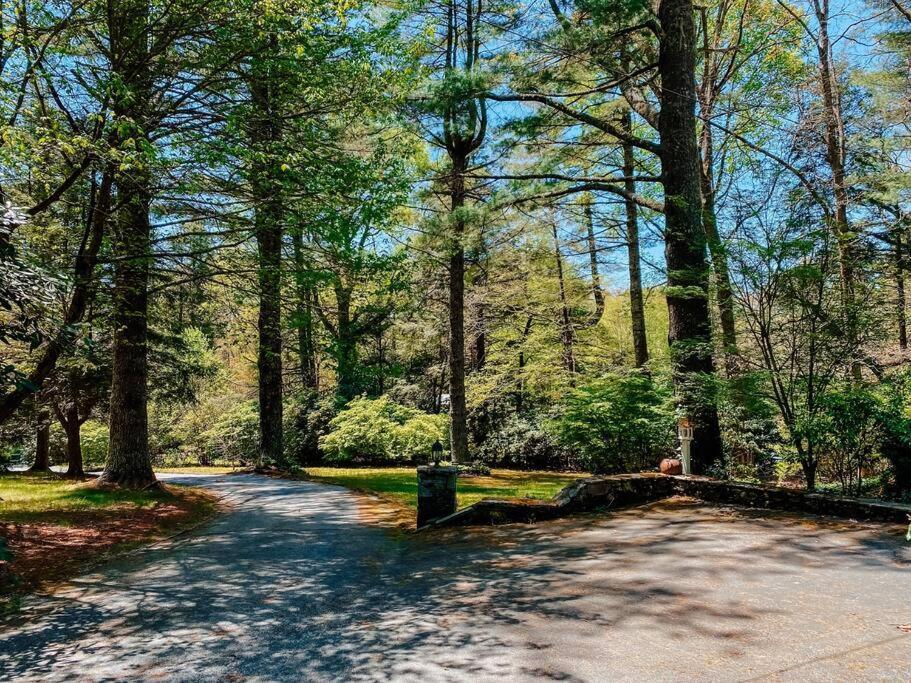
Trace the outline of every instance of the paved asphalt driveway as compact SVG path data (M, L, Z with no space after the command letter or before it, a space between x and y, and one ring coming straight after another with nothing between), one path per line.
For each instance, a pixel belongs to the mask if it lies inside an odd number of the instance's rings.
M28 601L15 623L0 624L0 680L488 680L494 679L625 680L911 680L911 635L898 627L911 623L911 562L899 529L773 518L695 506L664 504L606 515L576 518L534 526L519 525L403 536L363 524L355 495L336 487L244 475L171 478L212 489L232 501L234 509L211 525L172 543L159 545L78 580L57 594Z

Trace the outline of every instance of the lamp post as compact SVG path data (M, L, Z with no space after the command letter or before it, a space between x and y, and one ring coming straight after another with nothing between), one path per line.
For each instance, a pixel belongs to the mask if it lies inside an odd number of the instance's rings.
M439 440L436 440L431 448L432 452L432 460L435 466L438 466L440 463L443 451L443 447Z
M684 475L689 475L692 473L691 468L691 456L690 449L694 436L694 429L688 417L681 417L678 421L678 435L681 446L681 450L682 470Z

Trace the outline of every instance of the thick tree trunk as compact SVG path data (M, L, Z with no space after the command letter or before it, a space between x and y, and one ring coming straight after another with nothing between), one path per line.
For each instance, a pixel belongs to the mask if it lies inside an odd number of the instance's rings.
M303 277L306 267L303 251L303 235L298 229L292 234L296 274L296 309L299 365L302 384L307 389L318 389L318 372L313 332L313 298L310 286L303 281Z
M451 456L453 462L459 463L468 461L468 436L466 419L464 311L465 285L465 251L463 241L465 229L464 220L457 215L453 223L453 234L450 247L449 270L449 309L450 341L449 356L450 380L450 412ZM451 212L457 214L465 204L465 181L464 176L467 166L467 158L452 158L453 165L450 189Z
M113 338L112 383L110 401L110 440L108 458L98 483L143 489L156 483L149 450L147 405L148 401L148 285L150 265L151 231L149 212L151 197L151 181L147 159L115 176L119 206L114 226L114 252L116 256L112 302ZM146 0L115 0L110 3L108 16L113 70L122 82L112 105L115 120L129 128L119 136L141 140L147 136L147 107L151 98L149 39L150 10Z
M259 314L258 319L258 375L260 438L259 465L284 463L283 447L281 289L281 264L283 208L281 196L281 183L278 177L274 156L277 152L281 137L274 99L271 64L267 57L254 66L250 84L253 113L251 133L255 157L251 171L251 184L255 203L254 228L258 251ZM275 50L275 37L264 50L268 53Z
M706 240L702 222L699 156L696 140L695 95L695 31L692 0L662 0L659 7L659 20L664 34L659 52L659 70L661 77L661 109L659 119L661 146L662 178L665 192L665 230L667 273L666 295L669 315L669 341L677 398L680 410L695 423L695 439L693 445L693 469L697 474L723 455L715 396L712 383L714 368L711 340L711 326L708 302L708 270L706 262Z
M632 145L627 143L623 145L625 186L627 196L625 200L626 228L626 239L628 256L629 290L635 368L643 367L649 360L641 271L640 244L638 226L638 206L632 198L636 191L636 185L633 179L635 168L634 151ZM631 114L627 111L623 117L623 127L627 132L632 133Z
M50 472L49 451L50 416L47 410L39 410L37 417L36 442L35 460L29 470L30 472Z
M802 467L804 473L805 479L806 491L812 492L816 490L816 481L817 467L816 463L803 462Z
M137 181L138 173L120 179L118 194L123 202L116 221L115 252L120 258L115 267L113 302L113 352L110 406L110 443L107 462L98 483L115 484L130 488L144 488L155 482L149 449L147 408L148 400L148 330L147 326L150 235L147 177Z

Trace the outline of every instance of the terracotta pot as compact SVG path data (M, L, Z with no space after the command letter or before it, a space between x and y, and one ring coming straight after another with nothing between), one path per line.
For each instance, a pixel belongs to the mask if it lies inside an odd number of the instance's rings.
M682 462L678 459L665 458L661 462L659 468L661 473L667 475L678 475L682 474Z

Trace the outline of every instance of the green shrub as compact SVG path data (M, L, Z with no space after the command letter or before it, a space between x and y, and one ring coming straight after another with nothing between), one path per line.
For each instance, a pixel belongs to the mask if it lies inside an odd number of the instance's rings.
M669 387L640 372L633 372L626 374L614 374L603 377L573 391L567 398L557 418L550 423L550 428L562 444L577 454L584 468L597 473L611 473L636 471L657 466L660 459L674 453L675 439L674 435L675 421Z
M218 462L229 463L249 463L254 461L258 450L259 436L259 419L256 401L244 401L231 406L227 411L220 415L210 427L199 434L195 442L196 446L197 459L200 465L210 465Z
M827 391L820 399L821 412L817 420L817 449L820 461L819 470L824 480L838 484L842 494L861 495L862 473L873 465L874 456L883 436L881 406L875 394L865 385L846 385Z
M724 460L713 469L716 476L733 480L754 482L769 479L773 474L774 464L773 455L784 442L777 423L777 408L767 397L766 377L759 373L745 373L734 378L718 382L718 404L719 418L724 448Z
M331 396L320 397L315 391L304 391L295 396L285 404L284 420L286 460L293 466L315 465L322 459L323 455L319 448L319 438L329 433L331 420L339 413L335 398Z
M347 404L346 408L329 422L329 433L319 437L319 445L327 461L338 463L360 462L371 463L398 461L423 461L430 457L432 444L438 440L445 445L448 439L448 418L444 415L434 415L396 404L384 396L375 399L355 398Z
M800 481L803 477L803 470L800 463L789 459L781 459L776 461L774 467L776 480L779 483Z
M109 443L109 429L107 424L101 421L89 419L81 426L81 445L85 470L98 469L103 467L107 458Z
M892 493L901 498L908 497L911 492L911 371L906 370L891 377L879 385L878 394L880 401L879 421L882 434L879 453L889 461L892 478Z
M471 452L474 459L494 467L504 467L527 470L557 470L578 469L578 465L571 456L570 452L551 435L540 426L542 421L527 415L519 415L514 412L504 412L503 414L492 416L488 413L487 430L480 436L472 429L472 437Z

